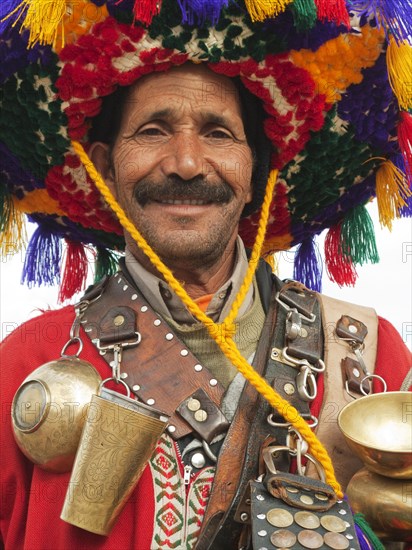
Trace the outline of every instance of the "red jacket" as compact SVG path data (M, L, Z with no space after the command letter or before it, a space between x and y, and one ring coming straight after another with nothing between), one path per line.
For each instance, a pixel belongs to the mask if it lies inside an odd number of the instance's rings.
M148 550L152 548L190 548L200 525L199 517L203 515L213 477L211 469L201 472L188 488L182 484L183 469L170 438L163 438L151 463L146 469L135 491L123 510L109 537L92 534L62 521L60 515L70 474L55 474L46 472L30 463L19 450L14 440L10 418L11 402L23 379L39 366L60 356L62 348L66 342L74 317L73 307L69 306L57 311L51 311L29 321L14 331L1 345L1 400L2 406L1 447L1 531L4 547L8 550L58 550L81 549ZM395 329L385 319L379 319L378 358L375 371L387 381L389 391L398 390L411 364L410 354ZM85 334L82 334L84 347L80 357L93 364L105 379L108 375L108 367ZM322 385L320 380L318 397L313 404L312 411L316 415L322 401Z

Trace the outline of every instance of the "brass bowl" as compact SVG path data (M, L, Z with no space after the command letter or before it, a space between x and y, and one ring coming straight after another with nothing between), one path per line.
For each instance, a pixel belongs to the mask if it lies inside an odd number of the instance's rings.
M364 397L352 402L344 407L338 417L338 424L344 436L349 447L355 452L370 471L395 479L407 479L412 478L412 392L387 392Z
M43 365L34 371L25 379L14 397L12 405L12 425L15 439L22 452L33 462L45 470L59 473L71 471L89 405L92 395L97 393L101 382L101 376L91 364L76 357L63 357Z

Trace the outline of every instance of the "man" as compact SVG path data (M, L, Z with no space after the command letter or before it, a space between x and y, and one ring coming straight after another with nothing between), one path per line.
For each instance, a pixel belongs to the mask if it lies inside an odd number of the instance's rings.
M318 417L322 403L335 399L338 393L323 395L323 349L321 333L319 305L313 294L297 284L282 285L264 264L249 259L238 233L240 220L250 206L260 208L269 168L265 158L279 154L264 148L265 137L254 135L245 89L222 72L182 59L163 68L161 55L157 73L143 75L130 69L130 80L113 118L116 127L105 140L97 128L92 129L88 154L115 198L114 209L132 223L125 228L126 255L120 273L85 292L86 309L69 307L47 313L23 326L3 344L4 361L8 366L3 383L6 410L23 381L39 366L66 354L73 344L82 343L76 354L93 365L104 380L113 374L115 390L123 379L138 399L171 415L167 430L107 538L60 519L70 480L70 470L57 473L32 464L17 447L9 420L4 422L3 510L2 529L5 548L188 548L197 547L233 548L250 543L246 520L234 519L248 481L260 473L259 455L268 436L273 437L277 414L237 372L246 368L241 359L231 356L225 343L233 341L243 360L252 364L285 397L292 388L301 387L300 398L292 401L303 418ZM109 231L115 225L103 212L95 193L71 186L71 172L84 182L84 170L70 149L63 169L56 165L48 176L49 193L73 219ZM102 81L111 72L92 53L99 51L103 43L84 40L82 53L68 46L61 58L67 62L59 81L59 96L70 104L66 110L73 140L76 128L91 127L80 114L78 104L94 113L95 106L85 93L66 87L69 76L77 86L81 79L69 64L82 60L85 72L91 69L90 58L102 71ZM399 390L407 375L410 358L400 338L386 320L379 320L377 359L366 367L385 380L389 390ZM111 21L98 30L114 48L101 54L117 56L115 44L121 43L110 34L119 32L125 52L132 51L127 39L138 42L137 32ZM370 339L374 340L374 316L368 312L365 358L370 352ZM108 479L116 463L95 462L91 482L100 469ZM303 360L296 353L310 353L309 368L298 371L287 363ZM138 320L132 322L125 337L122 333L122 318L134 310ZM212 322L229 332L215 339L207 332ZM294 144L286 139L278 158L289 159ZM354 468L343 462L341 483L346 483ZM397 349L397 371L392 370L386 358ZM63 436L57 423L49 436L51 443ZM96 223L87 210L93 201L99 213ZM336 319L352 313L352 306L345 304ZM142 341L129 347L131 334L139 332ZM289 355L277 361L276 349L285 347ZM304 343L306 330L311 336L314 325L311 350ZM109 126L110 111L103 111L103 126ZM318 100L310 99L303 104L308 111ZM246 275L255 273L249 286L243 286ZM211 323L204 325L198 310L206 314ZM342 359L352 352L343 342ZM307 376L301 386L292 376ZM363 383L357 385L357 396L362 396ZM14 422L21 410L13 406ZM97 497L89 499L92 513ZM130 60L126 53L122 59L126 67ZM60 328L50 338L50 327ZM135 239L135 227L144 241ZM230 327L220 322L231 318ZM277 411L289 419L287 410ZM114 448L123 446L119 437ZM282 113L288 107L276 105ZM220 418L214 426L209 419ZM75 99L68 99L68 89Z

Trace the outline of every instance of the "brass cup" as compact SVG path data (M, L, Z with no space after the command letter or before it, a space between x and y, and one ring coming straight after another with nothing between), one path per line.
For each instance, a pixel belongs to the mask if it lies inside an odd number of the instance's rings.
M90 400L92 395L97 392L102 378L91 364L76 357L63 357L41 366L30 374L23 382L15 394L12 405L12 426L15 439L22 452L33 462L43 469L60 473L70 471L73 464Z
M349 447L355 452L370 471L388 477L398 479L412 479L412 392L387 392L364 397L352 402L344 407L338 417L338 424L344 436Z
M347 495L352 508L355 513L359 512L364 514L366 519L379 538L388 541L412 542L412 480L392 479L370 472L367 468L363 468L353 476L347 488Z
M163 413L104 387L100 394L92 397L87 418L83 430L61 516L64 521L91 532L101 535L109 534L119 514L137 483L168 421L168 417Z

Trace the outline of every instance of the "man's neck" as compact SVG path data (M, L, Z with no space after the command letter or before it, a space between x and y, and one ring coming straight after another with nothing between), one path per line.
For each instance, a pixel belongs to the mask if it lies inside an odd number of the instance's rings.
M206 258L200 265L193 264L189 266L178 262L168 261L167 266L172 272L174 276L184 288L188 295L194 300L208 294L213 294L231 277L236 259L236 241L231 245L231 249L226 251L217 262L208 262ZM143 252L135 246L134 247L128 246L137 261L150 273L163 280L164 278Z

